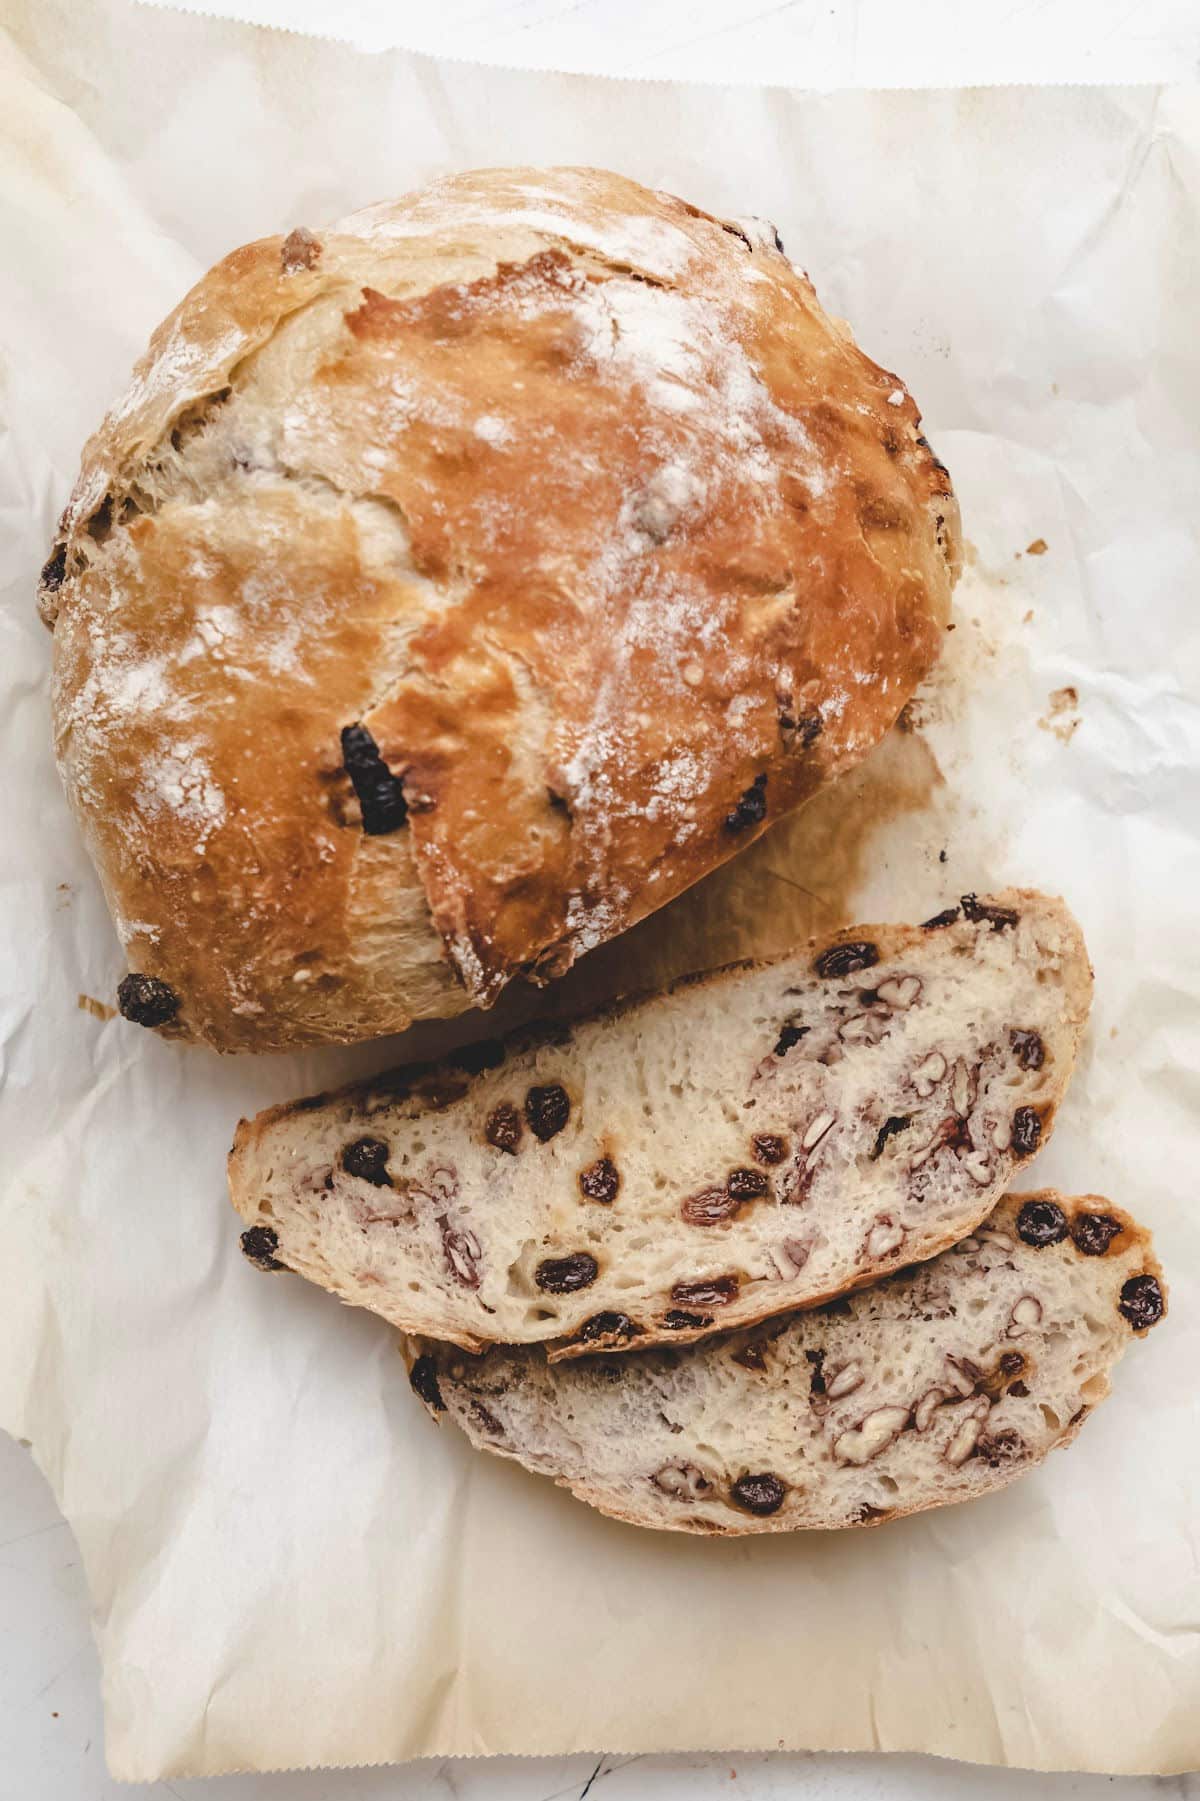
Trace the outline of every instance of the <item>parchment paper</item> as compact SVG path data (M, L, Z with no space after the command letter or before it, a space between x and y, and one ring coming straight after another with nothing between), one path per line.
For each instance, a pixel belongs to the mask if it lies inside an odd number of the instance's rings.
M14 11L0 66L0 325L5 355L0 469L4 787L0 1291L0 1422L31 1442L82 1548L102 1651L110 1765L129 1778L459 1753L789 1747L914 1749L1031 1766L1172 1772L1200 1763L1196 1107L1200 1063L1198 510L1200 389L1197 307L1200 110L1195 91L1050 89L835 95L614 84L382 56L156 11L31 3ZM31 593L82 443L154 323L212 258L258 233L324 220L453 166L509 161L605 162L725 213L765 213L870 351L910 381L958 487L974 551L945 668L899 734L861 775L545 999L553 1007L802 932L816 919L924 916L964 889L1012 879L1064 891L1085 925L1098 974L1093 1028L1039 1180L1108 1193L1153 1225L1173 1289L1169 1321L1131 1354L1076 1447L1000 1497L866 1532L738 1544L677 1539L617 1525L430 1424L411 1398L387 1328L295 1280L263 1278L241 1260L223 1190L223 1156L238 1114L402 1055L397 1041L339 1054L221 1061L99 1018L121 975L121 958L50 763L46 639Z

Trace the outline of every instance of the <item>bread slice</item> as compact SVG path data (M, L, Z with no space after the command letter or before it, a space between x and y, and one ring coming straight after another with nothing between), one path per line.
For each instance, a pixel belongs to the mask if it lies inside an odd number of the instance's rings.
M1067 1082L1090 1000L1090 969L1079 930L1060 901L1013 891L983 902L973 896L923 926L859 927L771 962L738 965L546 1035L472 1047L458 1061L270 1110L239 1127L229 1166L232 1201L247 1225L242 1248L260 1266L293 1270L407 1329L478 1350L488 1343L549 1343L555 1356L690 1339L827 1299L947 1248L988 1214L1017 1171L1047 1137Z
M1166 1310L1159 1269L1144 1229L1098 1196L1072 1200L1046 1192L1004 1198L984 1226L936 1259L831 1305L689 1348L595 1357L552 1366L538 1350L498 1348L478 1359L430 1342L407 1344L411 1384L433 1414L451 1418L475 1445L548 1475L605 1514L651 1528L726 1534L867 1525L999 1489L1073 1437L1089 1412L1109 1391L1109 1373L1134 1332L1141 1336Z

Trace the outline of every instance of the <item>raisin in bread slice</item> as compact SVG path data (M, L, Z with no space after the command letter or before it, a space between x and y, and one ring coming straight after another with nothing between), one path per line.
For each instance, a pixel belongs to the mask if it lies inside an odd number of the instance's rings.
M1090 999L1090 969L1080 932L1061 901L1014 891L984 902L972 897L923 926L860 927L770 962L735 966L543 1036L473 1047L456 1066L407 1071L324 1098L271 1109L239 1128L230 1162L231 1196L247 1227L242 1248L262 1267L291 1269L409 1330L478 1350L488 1343L550 1343L553 1356L698 1337L832 1297L948 1247L988 1214L1021 1166L1047 1137L1066 1086Z
M1148 1236L1133 1220L1098 1197L1068 1200L1049 1192L1005 1198L983 1227L937 1258L832 1305L683 1350L656 1350L552 1364L537 1349L497 1348L478 1359L425 1340L405 1344L412 1385L432 1413L451 1417L475 1446L518 1461L613 1517L648 1527L726 1534L864 1525L976 1496L1003 1486L1073 1437L1092 1407L1109 1392L1109 1372L1134 1333L1142 1334L1165 1312L1164 1292Z

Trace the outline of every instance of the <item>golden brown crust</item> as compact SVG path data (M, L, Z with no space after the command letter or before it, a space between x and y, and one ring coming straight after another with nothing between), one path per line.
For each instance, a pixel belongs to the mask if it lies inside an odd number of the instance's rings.
M60 761L135 967L174 986L182 1004L169 1030L228 1049L362 1038L493 999L516 973L542 980L679 893L876 743L937 655L957 565L957 508L909 395L821 312L809 283L779 252L674 199L598 171L514 171L461 176L320 233L265 240L226 257L158 330L129 395L88 445L42 604L56 627L56 720ZM408 826L366 839L342 763L341 729L361 721L404 786Z

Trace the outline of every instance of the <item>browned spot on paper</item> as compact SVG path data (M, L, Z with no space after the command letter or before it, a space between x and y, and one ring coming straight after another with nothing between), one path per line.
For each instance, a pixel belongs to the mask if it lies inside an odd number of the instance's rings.
M1048 549L1048 544L1044 538L1039 537L1032 541L1026 548L1025 554L1033 556L1040 556L1045 554Z
M1042 729L1052 732L1063 744L1068 742L1081 722L1078 710L1078 692L1074 686L1068 685L1050 693L1047 713L1039 719L1038 724Z
M102 1022L106 1022L116 1017L116 1009L97 999L84 993L79 993L77 1000L78 1008Z

